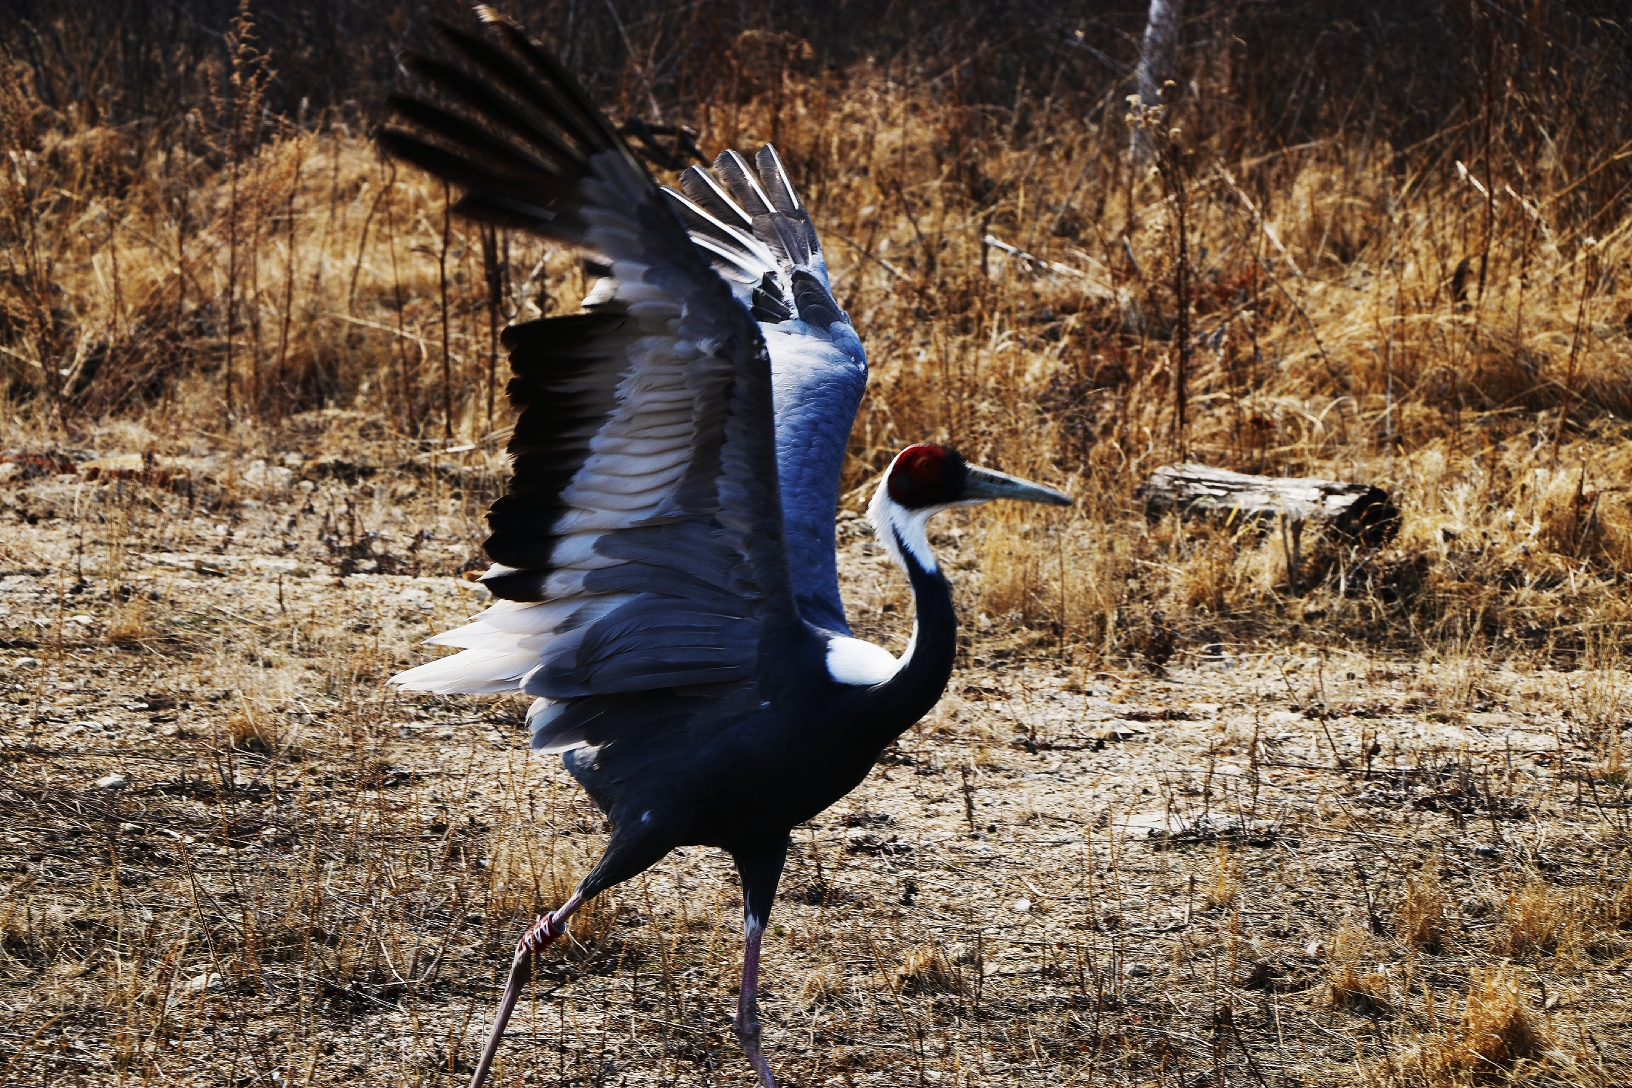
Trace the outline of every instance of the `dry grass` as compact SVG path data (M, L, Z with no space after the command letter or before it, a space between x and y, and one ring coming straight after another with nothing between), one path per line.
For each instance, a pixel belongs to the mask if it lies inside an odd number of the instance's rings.
M1437 874L1425 868L1419 875L1407 878L1404 895L1396 912L1400 934L1407 944L1430 955L1437 954L1444 950L1447 934L1448 911L1451 905Z
M1503 915L1503 924L1497 928L1492 941L1492 952L1516 959L1557 952L1571 927L1573 910L1569 898L1541 882L1533 882L1510 894Z
M1533 1064L1545 1054L1548 1040L1532 1006L1521 996L1521 979L1511 969L1477 970L1463 1005L1460 1022L1438 1037L1382 1065L1380 1081L1385 1084L1408 1084L1450 1088L1472 1084L1548 1082L1548 1072L1557 1075L1573 1072L1568 1058L1556 1063L1556 1070L1536 1069Z
M1621 987L1632 907L1627 783L1586 777L1599 757L1593 737L1562 713L1587 676L1467 653L1393 661L1303 643L1146 672L1140 660L1107 669L1095 647L1025 646L996 623L973 639L954 691L838 812L799 830L767 944L765 1013L777 1063L795 1083L935 1081L1031 1083L1057 1075L1128 1084L1203 1076L1348 1085L1359 1067L1378 1084L1508 1079L1624 1083L1632 1012ZM476 554L490 459L476 450L431 462L361 434L367 415L305 418L297 470L242 497L256 457L201 459L184 483L45 476L7 488L0 753L0 982L6 1083L212 1083L245 1076L308 1082L456 1084L464 1078L516 934L538 909L559 902L604 841L604 822L555 763L524 754L519 707L501 698L404 699L381 688L383 675L420 654L414 642L478 608L482 591L458 576ZM728 1034L741 938L728 860L688 849L583 911L564 950L544 965L500 1069L508 1084L622 1075L640 1080L745 1083ZM880 572L869 540L846 532L841 569L864 635L900 646L908 616L878 609ZM961 582L985 545L974 521L939 547ZM114 638L132 600L144 601L144 636Z
M966 993L968 989L962 974L949 956L945 948L936 945L909 951L902 960L894 975L894 987L897 992L909 996Z
M767 947L767 1037L793 1084L1624 1083L1632 1066L1632 1010L1623 988L1632 924L1627 577L1632 573L1632 247L1613 64L1591 51L1554 55L1556 86L1532 87L1517 61L1441 130L1402 140L1392 117L1283 132L1252 112L1232 46L1197 47L1158 172L1129 173L1120 101L1019 79L987 94L1007 59L950 87L884 50L836 72L807 64L798 39L730 37L719 92L672 100L708 150L775 138L818 218L839 298L868 342L874 373L853 440L839 533L844 588L860 633L900 649L907 635L908 591L853 516L890 452L926 437L1071 490L1076 509L956 512L934 525L968 635L952 691L839 811L799 830ZM380 161L346 110L276 113L247 46L200 117L128 124L37 98L26 64L0 86L0 229L8 261L0 275L0 941L0 1083L460 1084L518 931L594 862L604 822L555 764L524 756L518 706L491 698L403 699L380 686L425 637L480 608L481 514L501 483L509 418L491 354L490 267L500 323L570 309L585 287L572 254L443 222L441 188ZM747 1083L727 1031L741 941L727 862L689 849L578 914L566 948L542 968L499 1072L503 1083ZM1144 518L1132 491L1154 466L1183 456L1244 470L1368 480L1388 489L1405 515L1397 540L1370 552L1307 539L1298 572L1276 537ZM617 67L623 102L670 104L639 71Z
M1342 262L1313 246L1296 254L1301 276L1263 254L1264 233L1218 174L1193 178L1187 227L1211 263L1191 272L1220 296L1195 313L1186 429L1176 433L1168 381L1176 349L1163 330L1123 319L1128 305L1161 311L1171 266L1172 201L1142 186L1104 190L1103 232L1133 216L1128 249L1039 232L1065 195L1049 188L1070 177L1116 178L1109 136L1067 132L1016 152L996 143L981 161L1030 195L991 207L969 204L926 156L959 122L898 89L835 99L803 86L799 114L823 121L783 142L824 222L843 300L870 343L876 377L857 429L847 483L859 488L896 447L925 437L956 442L975 457L1062 483L1082 500L1077 513L993 512L982 524L978 572L968 582L971 606L1005 629L1040 631L1096 647L1108 660L1139 652L1153 621L1172 629L1178 649L1313 625L1327 637L1390 646L1485 645L1562 654L1619 653L1628 616L1620 582L1632 565L1632 509L1618 482L1632 467L1623 419L1632 407L1629 297L1611 272L1626 261L1622 231L1587 249L1560 224L1541 235L1517 201L1505 206L1503 254L1477 307L1446 300L1441 231L1481 213L1465 184L1435 167L1405 193L1377 158L1323 145L1264 166L1267 183L1336 194L1288 199L1277 217L1277 238L1297 240L1340 214L1364 220L1370 242ZM214 174L195 183L189 233L165 217L180 179L138 176L121 201L97 206L107 230L90 232L51 148L8 177L16 215L30 214L54 287L43 295L9 281L11 404L18 444L83 446L166 458L220 446L276 454L294 442L285 420L316 403L365 412L405 440L502 443L507 418L501 395L489 420L491 346L481 238L456 223L448 237L450 308L438 305L441 190L380 163L363 141L338 129L263 144L239 170L244 237L235 242L230 180ZM1180 452L1228 467L1368 479L1391 490L1407 515L1400 539L1378 553L1351 555L1336 544L1312 543L1291 602L1285 552L1275 538L1138 523L1132 487ZM582 289L570 255L510 238L500 322L527 317ZM978 241L989 230L1085 272L1040 276ZM1618 693L1589 692L1591 718L1614 717ZM163 333L171 321L204 321L201 337ZM738 143L756 139L753 111L738 111ZM218 321L230 301L235 317L230 334ZM868 256L840 239L870 239Z

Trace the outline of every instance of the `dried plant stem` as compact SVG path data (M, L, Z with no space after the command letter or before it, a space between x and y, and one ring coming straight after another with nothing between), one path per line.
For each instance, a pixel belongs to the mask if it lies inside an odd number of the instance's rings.
M1581 257L1582 272L1581 283L1573 326L1564 386L1564 394L1552 447L1552 460L1557 464L1563 435L1566 427L1573 400L1577 362L1581 345L1581 335L1594 272L1593 239L1587 239L1587 250Z
M236 314L238 263L239 166L236 157L230 167L228 233L228 262L226 282L225 316L225 360L223 374L223 391L227 418L231 420L235 415L234 374L234 352L235 342L234 327Z
M486 426L489 433L493 428L497 364L505 267L501 260L496 228L485 224L481 231L485 279L487 290L486 300L489 323L489 347L486 383Z
M447 258L449 249L451 226L451 190L444 183L442 228L438 256L438 279L441 323L442 385L444 420L444 439L451 441L453 436L452 386L450 352L450 314L448 294Z
M416 397L415 384L408 359L409 341L404 319L405 302L403 281L398 256L395 204L394 197L387 205L387 219L386 230L390 257L392 286L392 304L395 323L394 343L399 366L399 385L402 409L402 425L404 432L412 434L417 430L415 405ZM392 162L384 190L397 193L397 166Z
M297 271L296 227L296 200L298 195L304 156L304 141L298 130L293 138L294 160L285 206L287 256L285 274L283 308L279 338L279 352L276 385L273 395L273 415L277 418L286 393L289 338L294 304L294 289Z

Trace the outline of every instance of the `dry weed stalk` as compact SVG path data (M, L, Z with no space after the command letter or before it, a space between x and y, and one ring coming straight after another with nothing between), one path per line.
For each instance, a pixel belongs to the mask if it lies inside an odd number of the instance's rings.
M1221 838L1217 847L1212 876L1205 891L1205 902L1210 909L1223 909L1233 905L1241 893L1240 872L1239 862L1230 846Z
M1412 947L1429 955L1439 955L1445 948L1450 900L1441 883L1436 870L1426 864L1418 873L1407 878L1404 893L1395 912L1397 934Z

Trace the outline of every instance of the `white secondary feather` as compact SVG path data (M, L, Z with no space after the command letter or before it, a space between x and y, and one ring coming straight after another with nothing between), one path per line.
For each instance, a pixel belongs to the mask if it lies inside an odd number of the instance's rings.
M632 594L611 594L584 600L573 598L539 603L497 602L466 625L426 640L429 644L473 650L498 650L509 653L540 651L560 630L578 627L596 621L631 599Z
M443 694L458 692L480 694L510 692L515 690L521 679L538 661L535 653L485 649L469 650L416 667L393 677L393 682L407 689Z
M527 714L527 722L531 736L536 736L565 711L570 704L539 698L532 703ZM547 751L562 751L581 746L583 742L568 742L558 745L549 745L540 750Z
M826 667L831 678L838 683L855 686L870 686L882 683L894 676L899 667L898 660L885 649L863 640L847 637L834 637L827 642Z

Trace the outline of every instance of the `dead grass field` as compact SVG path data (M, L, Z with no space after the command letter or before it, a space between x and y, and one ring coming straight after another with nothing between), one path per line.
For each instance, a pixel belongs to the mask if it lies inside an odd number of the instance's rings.
M1402 659L1305 640L1179 648L1163 673L978 621L949 695L852 797L798 832L768 946L767 1029L779 1068L793 1084L1623 1084L1632 1073L1632 1004L1625 987L1632 918L1632 801L1623 738L1631 679L1616 658L1559 672L1541 660L1446 652ZM478 451L429 458L378 439L379 420L335 412L290 422L309 441L271 460L214 454L156 465L105 459L7 487L0 553L0 715L0 1081L9 1084L460 1084L467 1076L518 929L562 897L604 841L602 820L554 760L526 754L519 702L491 697L403 698L381 685L426 636L477 609L486 592L457 575L477 563L481 513L502 462ZM728 1029L741 938L734 875L723 855L687 849L579 917L571 946L542 966L499 1065L499 1084L748 1084ZM843 579L862 633L900 648L906 632L898 579L854 520L845 520ZM948 517L937 537L969 617L980 613L979 539L992 528L978 514Z
M1125 32L1094 18L1073 31L1046 2L1024 42L948 13L948 56L912 53L907 15L863 43L742 26L701 2L569 39L609 104L693 127L707 152L774 139L816 217L836 288L873 361L839 510L844 590L861 635L902 647L910 595L856 517L874 475L902 444L929 439L1072 493L1076 508L949 514L933 536L956 584L964 648L949 694L853 796L798 833L767 947L765 1014L772 1061L796 1086L1632 1084L1632 640L1632 180L1624 17L1587 18L1569 4L1376 10L1396 39L1371 59L1271 5L1193 4L1181 81L1152 125L1153 169L1129 165ZM0 37L0 895L0 1085L461 1085L521 926L563 896L603 842L602 820L554 761L527 756L517 701L400 696L382 681L427 653L419 641L481 609L482 513L502 484L509 424L494 328L574 307L588 285L573 253L445 220L442 188L379 159L355 101L297 109L275 71L313 72L323 55L271 56L251 17L153 87L95 34L156 35L141 6L107 5L107 23L35 20L57 35ZM728 1029L740 947L735 880L723 857L688 849L577 918L572 944L542 967L498 1068L498 1084L749 1084ZM1399 536L1371 551L1309 538L1298 571L1276 536L1144 517L1134 489L1155 466L1187 457L1229 469L1374 482L1403 512ZM552 19L598 6L540 3Z

